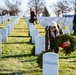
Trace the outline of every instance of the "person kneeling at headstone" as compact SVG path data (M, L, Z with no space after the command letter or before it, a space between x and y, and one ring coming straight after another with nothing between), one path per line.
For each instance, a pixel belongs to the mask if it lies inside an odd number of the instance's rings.
M49 26L49 33L48 37L50 38L48 38L50 42L50 48L52 51L53 49L55 53L59 53L59 47L57 45L58 36L61 34L63 34L63 32L59 25L54 21L52 21Z

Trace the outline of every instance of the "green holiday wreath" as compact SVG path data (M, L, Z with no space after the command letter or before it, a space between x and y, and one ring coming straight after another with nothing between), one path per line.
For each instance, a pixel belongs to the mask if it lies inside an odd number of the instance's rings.
M70 53L75 51L76 49L76 40L73 36L65 34L61 34L58 38L57 44L58 46L63 48L62 51L66 54L70 54Z
M70 52L74 52L76 49L76 40L73 36L65 34L62 34L59 36L58 37L57 45L60 47L61 47L61 43L62 44L69 41L71 43L69 44L62 49L62 50L66 55L72 53ZM44 53L51 52L53 50L47 50L45 51L44 51L38 55L37 59L37 63L40 68L42 68L42 65L43 61L42 57Z

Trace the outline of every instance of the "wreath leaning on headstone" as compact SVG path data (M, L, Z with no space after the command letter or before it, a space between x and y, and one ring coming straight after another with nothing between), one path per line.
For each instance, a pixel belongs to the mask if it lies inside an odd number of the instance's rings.
M66 54L70 54L70 53L75 51L76 47L76 40L73 36L65 34L61 34L58 38L59 38L57 42L57 45L62 48L63 48L62 51Z
M76 41L74 37L70 35L64 34L60 34L62 35L58 36L59 40L58 38L57 44L58 46L63 48L62 51L66 54L70 54L70 53L75 51L76 49ZM47 50L45 51L44 51L38 55L37 59L37 63L40 68L42 68L43 59L42 58L43 54L47 52L51 52L53 50Z

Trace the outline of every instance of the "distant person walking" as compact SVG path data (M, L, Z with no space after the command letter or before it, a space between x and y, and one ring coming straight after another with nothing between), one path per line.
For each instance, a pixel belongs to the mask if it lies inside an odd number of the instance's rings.
M30 18L29 22L34 24L34 20L36 16L34 11L31 7L30 9Z
M74 32L73 35L76 35L76 13L75 13L73 21L73 28Z

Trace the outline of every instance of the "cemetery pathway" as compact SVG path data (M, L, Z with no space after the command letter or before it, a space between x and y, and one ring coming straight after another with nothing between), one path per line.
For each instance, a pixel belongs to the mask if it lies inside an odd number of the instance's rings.
M30 39L31 39L29 35L29 31L25 20L24 18L21 18L15 27L10 36L8 36L8 42L3 42L2 47L2 51L3 49L2 55L0 57L0 75L42 75L42 71L38 66L36 62L36 58L38 57L32 55L31 52L34 47L34 44L30 43Z

